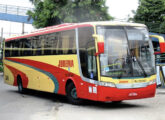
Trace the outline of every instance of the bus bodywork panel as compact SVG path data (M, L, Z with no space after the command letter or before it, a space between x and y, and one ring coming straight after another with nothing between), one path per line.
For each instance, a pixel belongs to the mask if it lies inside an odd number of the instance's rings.
M74 55L68 58L69 60L71 57L74 61L74 66L73 68L69 68L70 72L69 71L68 73L68 68L58 68L57 66L59 65L59 61L64 59L64 56L54 56L53 58L45 57L45 59L38 57L28 57L28 59L22 58L7 58L4 63L5 63L5 68L4 66L5 73L5 82L8 84L13 85L17 85L16 79L17 81L17 75L21 76L23 80L23 87L28 88L43 91L52 92L52 93L56 92L60 94L66 94L65 91L65 85L68 79L70 79L74 82L77 89L77 94L79 98L88 99L97 101L116 101L132 99L136 99L143 98L152 97L155 95L155 91L156 85L151 85L143 88L129 89L123 89L108 87L98 85L83 81L80 76L79 73L78 69L78 65L75 65L76 64L78 64L76 57L78 56ZM102 76L102 81L107 82L111 82L111 80L107 78L103 77ZM150 78L145 78L147 82L154 79L155 75ZM56 62L51 63L48 62L53 60L51 59L56 59ZM128 96L132 94L137 94L137 96ZM53 81L52 77L56 78L56 82ZM120 82L120 80L116 80L116 84ZM49 75L44 73L49 73L53 75L53 76ZM13 82L8 82L8 78L9 79ZM22 69L24 73L20 72ZM25 87L27 83L28 83L27 87ZM127 82L133 82L131 81L127 80L129 81ZM39 61L41 62L37 62L37 60Z
M4 70L5 76L4 74L5 79L5 83L16 86L17 84L17 76L20 75L23 80L23 86L26 88L34 89L43 91L52 92L58 93L65 94L65 81L71 77L72 79L75 74L75 76L79 76L79 71L78 67L77 56L75 55L64 56L60 55L62 56L46 56L28 57L10 58L6 58L4 61L4 66L5 64Z
M22 58L7 58L4 63L5 63L5 69L4 67L5 72L5 82L8 84L13 85L17 85L16 79L17 81L17 75L20 75L23 80L23 86L26 88L34 89L42 91L52 92L56 92L60 94L65 94L65 85L67 80L69 79L73 80L77 89L77 93L80 99L81 98L88 99L97 101L117 101L127 99L135 99L149 97L153 97L155 94L155 85L152 85L144 88L134 89L122 89L107 87L102 86L90 83L83 81L78 73L78 65L75 65L76 64L78 64L76 60L77 55L72 55L74 56L68 57L68 61L71 57L74 61L74 66L74 67L69 69L72 72L68 72L68 68L56 68L58 67L55 67L59 65L59 61L64 59L64 56L55 56L51 58L47 57L41 59L40 57L28 57L28 59ZM130 96L128 95L132 93L136 93L139 95L135 96ZM56 62L51 63L48 62L53 60L51 59L56 59ZM53 82L53 77L56 78L57 82ZM51 76L45 73L49 73L53 75L54 76ZM107 80L102 78L102 80L106 81L107 83ZM58 91L55 89L59 88ZM37 62L37 60L39 61L41 62ZM8 79L6 79L7 76ZM20 72L23 71L25 72ZM7 82L10 81L12 82Z
M47 56L46 55L44 60L44 56L21 58L22 57L16 58L6 58L4 61L4 70L5 72L4 77L5 83L12 85L17 86L17 76L20 75L22 79L23 87L26 88L42 91L48 92L61 94L65 95L65 88L67 80L72 80L74 83L77 89L77 96L80 98L93 100L97 101L97 94L92 94L94 93L89 92L89 86L93 88L97 86L97 85L83 81L80 76L78 67L77 56L75 55L69 56L64 58L64 56L60 55L62 56L53 56L55 57L49 56L51 57ZM66 58L69 60L73 60L73 64L69 67L65 67L69 65L64 65L67 64L72 64L70 63L60 63L61 60L66 60ZM51 64L51 61L55 61L53 62ZM60 66L60 67L57 66L61 65Z
M130 78L119 80L121 79L114 79L107 77L101 77L101 81L106 82L111 82L115 83L116 87L113 88L100 86L98 88L99 96L100 94L102 95L98 97L99 102L100 101L118 101L123 100L138 99L143 98L154 97L155 95L156 83L151 85L149 84L151 81L155 81L156 77L156 75L154 75L149 77L143 78Z
M99 86L98 89L99 95L98 100L101 101L118 101L125 100L138 99L145 98L154 97L155 95L156 84L152 84L154 85L150 85L146 87L141 88L127 89L121 89L115 88L103 87Z

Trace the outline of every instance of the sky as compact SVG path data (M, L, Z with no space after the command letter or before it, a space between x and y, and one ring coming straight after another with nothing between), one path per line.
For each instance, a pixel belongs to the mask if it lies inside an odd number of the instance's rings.
M106 0L106 4L109 8L109 13L114 17L118 19L123 19L127 18L128 14L132 15L131 9L132 10L136 10L138 6L138 0ZM30 3L29 0L0 0L0 4L4 4L13 5L27 7L32 7L31 1Z
M116 20L128 19L127 18L129 14L132 18L132 15L133 17L132 10L136 10L138 6L138 0L107 0L106 4L109 8L108 12L109 12L110 15L116 18Z
M108 10L109 14L115 18L115 20L124 21L122 20L127 20L128 16L128 15L133 16L132 12L130 11L135 10L136 10L138 6L138 0L107 0L106 3L106 4L109 8ZM11 22L3 21L0 20L0 30L3 26L4 32L4 36L7 37L16 35L21 34L22 30L22 24L20 23ZM0 4L12 5L26 7L33 7L33 6L29 0L0 0ZM33 26L29 24L25 24L25 32L30 32L34 30Z

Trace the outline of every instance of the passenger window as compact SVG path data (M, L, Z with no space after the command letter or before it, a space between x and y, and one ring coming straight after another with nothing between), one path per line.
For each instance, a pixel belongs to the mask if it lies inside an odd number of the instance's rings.
M19 56L19 40L16 40L12 41L12 47L13 49L11 51L11 55L12 57L17 56Z
M76 54L76 45L75 34L75 30L67 30L69 31L65 31L61 33L62 48L63 55L64 54Z
M45 55L53 55L53 47L55 39L55 34L54 33L52 34L45 35L44 48Z
M25 38L27 39L23 39L23 56L32 56L33 54L32 47L32 43L31 38Z

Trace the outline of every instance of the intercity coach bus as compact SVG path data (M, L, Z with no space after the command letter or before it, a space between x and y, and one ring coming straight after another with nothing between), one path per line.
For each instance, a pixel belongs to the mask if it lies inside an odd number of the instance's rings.
M44 28L32 33L16 37L6 39L5 44L3 61L4 63L4 82L10 85L18 86L18 91L22 92L27 88L42 91L66 95L69 101L74 104L77 104L84 99L107 102L111 101L118 102L125 100L137 99L153 97L155 96L156 84L156 80L154 52L152 44L146 26L142 24L115 22L89 22L85 23L68 23L50 27Z

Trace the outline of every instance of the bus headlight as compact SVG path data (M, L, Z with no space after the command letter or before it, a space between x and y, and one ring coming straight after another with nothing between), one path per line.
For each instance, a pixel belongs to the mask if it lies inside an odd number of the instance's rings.
M156 83L156 79L149 81L149 85L155 84Z
M101 87L102 86L111 87L116 87L114 83L110 82L100 82Z

